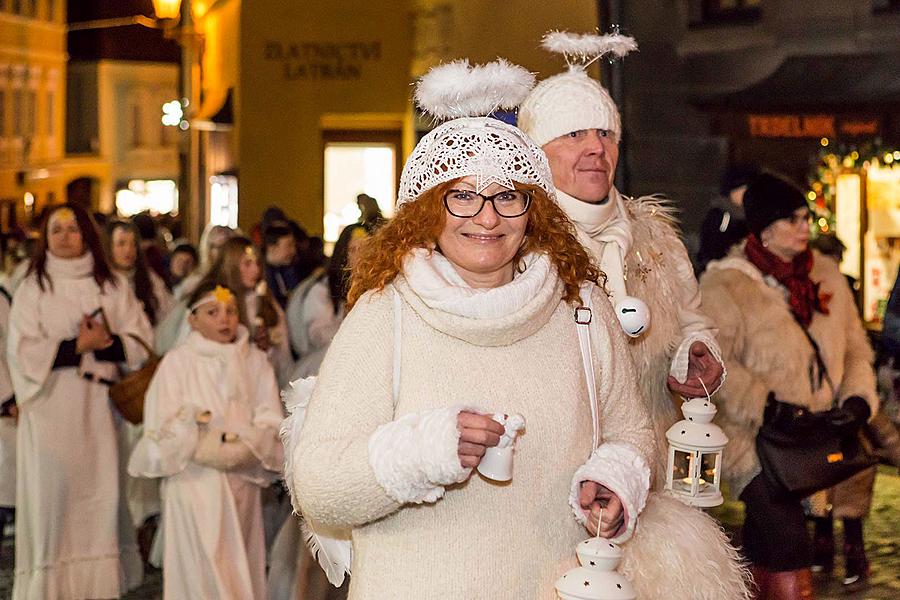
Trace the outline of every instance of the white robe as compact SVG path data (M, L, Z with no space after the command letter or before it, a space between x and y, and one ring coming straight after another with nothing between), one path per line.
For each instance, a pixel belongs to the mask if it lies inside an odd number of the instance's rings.
M16 490L16 433L17 429L13 417L2 417L0 421L0 507L14 507ZM7 335L10 306L9 302L5 296L0 295L0 403L4 402L14 394L6 358L5 344Z
M9 326L8 361L19 408L17 448L17 494L16 559L13 598L19 600L115 598L141 583L143 572L123 492L118 440L122 422L109 401L107 385L83 378L82 372L113 381L118 377L116 364L96 360L93 353L82 354L80 366L52 369L60 342L77 337L81 317L102 306L112 332L121 336L129 368L137 368L147 355L127 334L132 333L151 340L152 331L141 307L124 278L116 277L117 285L98 286L92 276L93 260L89 253L77 259L60 259L48 254L46 266L53 285L41 290L34 274L25 279L14 296Z
M276 380L265 354L248 343L246 328L241 327L237 342L220 345L195 332L165 356L148 391L145 407L144 434L132 454L127 471L134 477L162 477L164 598L176 600L192 598L265 598L265 553L260 490L279 476L284 454L277 434L283 415ZM226 473L192 461L200 432L195 416L209 410L213 417L208 427L239 434L239 442L247 444L258 461L248 467Z

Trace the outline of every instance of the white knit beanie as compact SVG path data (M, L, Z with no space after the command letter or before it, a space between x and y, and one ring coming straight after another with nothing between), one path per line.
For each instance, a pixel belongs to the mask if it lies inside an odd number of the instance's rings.
M556 138L574 131L589 129L603 129L612 132L616 140L620 139L621 127L620 114L610 94L598 81L590 77L581 66L570 66L566 72L545 79L534 88L519 108L518 126L541 147Z
M620 139L621 129L621 118L617 107L609 93L599 82L588 75L586 70L588 66L603 56L610 55L621 58L637 48L634 39L617 33L601 35L597 34L574 34L566 32L550 32L544 38L541 45L549 51L564 55L569 66L566 72L545 79L534 88L520 106L518 116L518 126L541 147L553 139L572 132L587 129L601 129L611 131L616 140Z

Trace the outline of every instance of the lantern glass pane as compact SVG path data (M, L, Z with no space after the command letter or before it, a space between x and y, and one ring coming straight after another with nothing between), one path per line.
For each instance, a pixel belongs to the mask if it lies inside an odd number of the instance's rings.
M674 450L673 475L673 490L676 491L691 493L692 489L692 483L691 474L693 463L693 453L680 450Z
M712 485L716 482L717 468L717 462L718 453L707 453L701 454L700 471L700 488L701 492L707 485Z

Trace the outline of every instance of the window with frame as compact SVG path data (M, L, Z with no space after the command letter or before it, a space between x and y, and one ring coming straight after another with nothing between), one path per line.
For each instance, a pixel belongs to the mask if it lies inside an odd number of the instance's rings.
M900 11L900 0L873 0L872 4L874 13L889 12L896 12Z
M691 0L689 8L690 25L742 24L757 21L761 16L762 0Z

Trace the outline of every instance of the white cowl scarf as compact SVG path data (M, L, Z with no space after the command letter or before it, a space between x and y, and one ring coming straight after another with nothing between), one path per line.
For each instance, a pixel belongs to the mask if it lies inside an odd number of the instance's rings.
M89 277L93 273L94 263L93 255L89 252L85 252L82 256L75 258L59 258L47 251L45 264L46 272L52 281L58 278L63 279L80 279L85 277Z
M579 200L557 189L557 199L560 206L569 218L575 223L580 241L599 262L600 267L607 277L607 288L611 295L613 306L628 295L625 283L625 257L633 244L631 225L627 217L621 196L615 188L611 188L608 198L603 203L590 203Z

